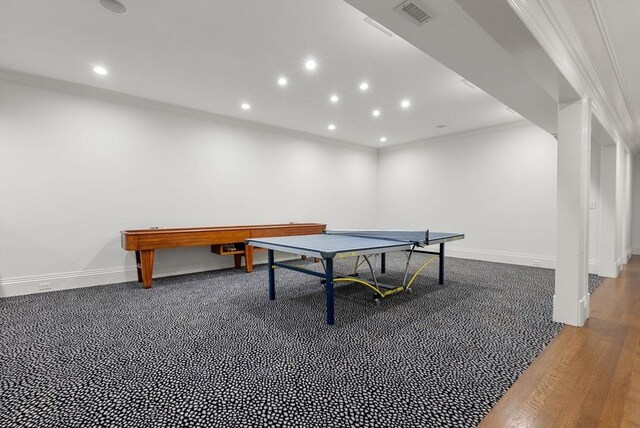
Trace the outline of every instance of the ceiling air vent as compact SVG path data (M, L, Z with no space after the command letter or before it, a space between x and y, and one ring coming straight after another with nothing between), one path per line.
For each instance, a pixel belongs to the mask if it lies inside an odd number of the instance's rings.
M421 25L431 20L433 16L427 12L426 8L421 4L419 0L406 0L393 9L397 10L401 14L407 17L413 21L417 25Z

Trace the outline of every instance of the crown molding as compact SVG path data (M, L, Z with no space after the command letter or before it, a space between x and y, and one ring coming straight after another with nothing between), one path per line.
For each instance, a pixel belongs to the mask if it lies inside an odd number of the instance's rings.
M592 112L614 140L626 145L632 142L633 136L627 134L624 120L619 115L610 102L598 76L597 72L571 17L563 1L551 0L507 0L511 6L568 82L582 96L592 99Z
M582 48L582 44L577 42L579 38L572 21L568 17L564 5L559 5L565 13L556 14L545 0L507 0L511 6L541 46L573 88L583 94L586 90L586 81L581 77L589 73L583 68L587 66L579 59L582 55L587 56L586 52ZM601 88L593 88L601 93L605 92ZM559 100L562 102L571 100ZM595 69L590 71L595 73Z
M432 138L424 138L382 147L375 147L337 139L332 139L294 130L190 108L141 97L81 84L13 70L0 67L0 81L21 86L52 90L78 96L96 99L139 108L184 116L195 119L227 124L240 127L286 135L298 138L369 151L376 152L399 147L409 146L426 142L435 142L498 131L530 124L527 120L519 120L514 122L450 134Z
M0 82L29 87L52 90L78 96L100 100L138 108L179 115L190 118L284 135L297 138L373 152L377 151L376 147L355 143L349 141L324 137L313 134L268 124L233 117L164 102L81 84L18 71L4 68L0 68Z
M629 112L633 111L625 90L625 86L623 81L618 58L611 42L610 32L604 19L602 9L600 4L600 0L589 0L589 4L596 21L610 61L616 78L616 82L620 90L626 107ZM637 131L640 135L640 122L636 121L632 118Z
M500 132L516 128L528 126L536 127L538 126L525 119L522 119L517 121L504 124L497 125L449 134L441 136L415 140L404 143L384 147L379 149L380 152L384 152L427 144L442 142L481 135Z

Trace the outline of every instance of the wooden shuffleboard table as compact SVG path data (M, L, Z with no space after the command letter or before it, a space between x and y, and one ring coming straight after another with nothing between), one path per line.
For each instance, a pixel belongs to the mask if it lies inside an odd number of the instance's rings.
M211 251L217 254L234 256L236 269L241 267L241 257L245 258L246 272L252 272L254 246L245 243L246 240L258 238L319 234L323 233L326 228L326 224L314 223L289 223L284 224L249 225L184 228L158 228L121 231L121 245L124 250L135 251L138 281L142 283L144 288L152 287L153 266L155 250L169 248L199 246L211 246Z

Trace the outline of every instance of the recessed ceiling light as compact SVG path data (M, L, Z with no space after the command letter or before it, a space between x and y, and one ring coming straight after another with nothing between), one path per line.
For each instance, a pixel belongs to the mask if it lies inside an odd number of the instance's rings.
M387 138L386 137L382 137L378 140L381 142L386 142L387 140Z
M312 59L308 59L305 64L305 68L306 68L309 70L314 70L317 66L316 61Z
M241 108L244 110L249 110L251 108L250 104L246 103L242 103L244 104L241 104Z
M369 86L367 82L362 82L359 86L359 87L361 91L365 91L368 90Z
M444 124L440 124L435 127L437 128L444 128L447 126Z
M334 124L329 124L328 127L328 129L333 131L334 129L335 131L336 127Z
M117 14L126 14L127 12L127 8L123 4L116 0L98 0L98 3L105 9L110 12Z
M378 109L374 110L373 110L372 114L375 118L376 117L380 116L380 112L381 114L380 110L376 110Z
M102 75L106 75L108 74L108 70L105 67L101 66L95 66L94 65L93 70L96 74Z
M283 77L280 77L278 80L278 84L281 86L286 86L288 83L287 79Z
M330 101L333 103L337 103L339 101L339 97L335 94L330 97Z
M402 100L400 105L401 105L402 108L408 108L411 104L409 100L405 99L406 100Z

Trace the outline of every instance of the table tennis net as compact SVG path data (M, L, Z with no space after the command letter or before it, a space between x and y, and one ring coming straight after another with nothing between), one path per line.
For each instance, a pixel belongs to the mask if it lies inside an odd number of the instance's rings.
M408 242L412 243L416 242L421 243L425 243L429 241L429 231L427 230L418 231L402 230L360 230L354 229L350 230L346 229L338 229L336 230L329 230L325 231L326 234L339 235L345 235L357 237L383 239L393 241Z

